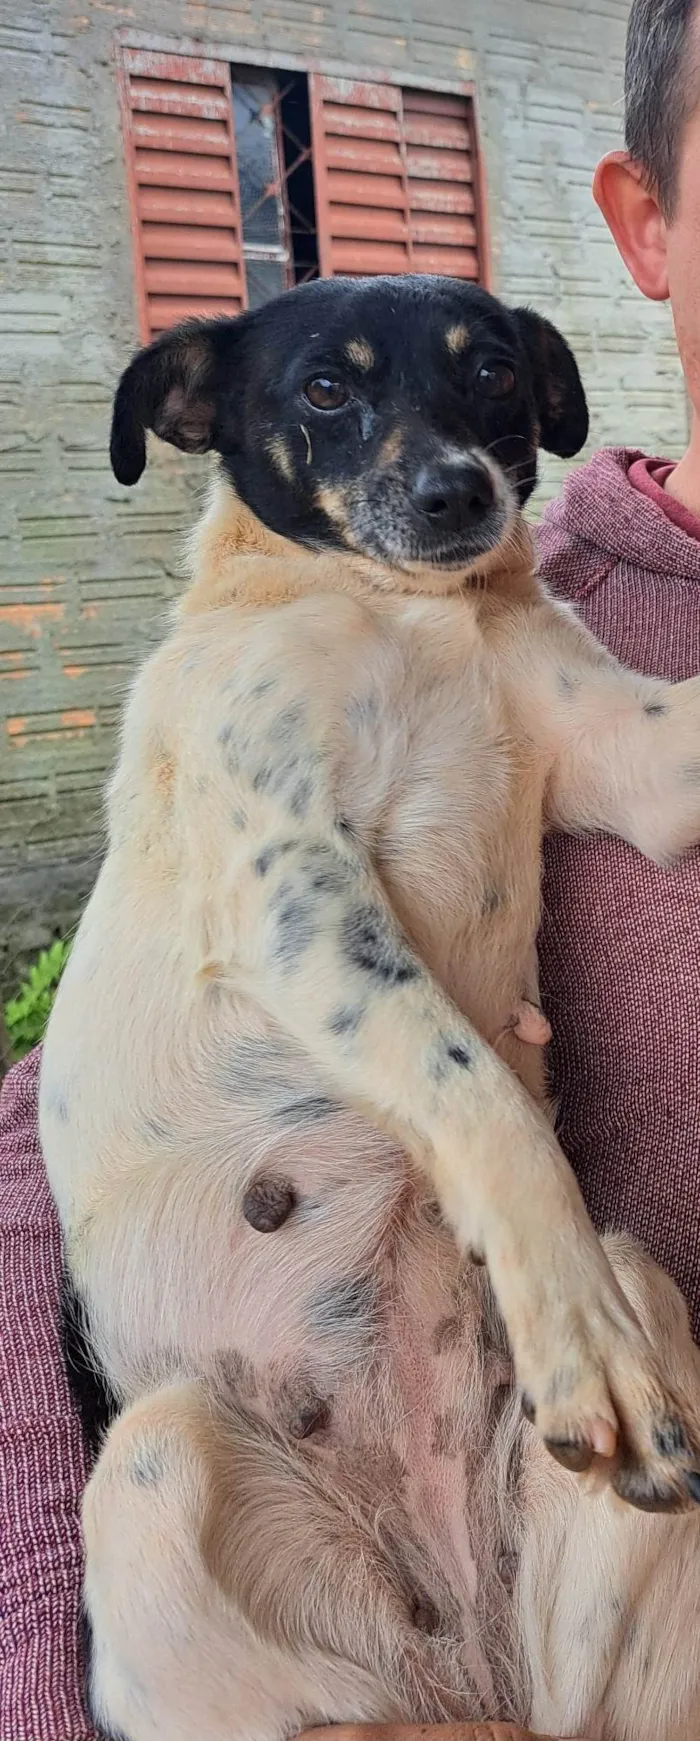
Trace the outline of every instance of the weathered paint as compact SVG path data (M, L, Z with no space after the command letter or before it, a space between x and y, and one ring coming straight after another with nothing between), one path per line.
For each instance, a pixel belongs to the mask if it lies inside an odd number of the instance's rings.
M135 50L119 43L116 52L140 336L145 343L182 318L239 314L246 303L245 265L243 260L230 71L228 62Z
M310 98L320 267L323 274L429 272L488 282L489 274L472 93L430 94L381 83L360 83L311 73Z
M595 442L627 440L654 451L678 453L686 428L685 402L666 309L644 302L629 284L589 194L591 170L601 151L619 142L625 0L442 0L319 0L86 0L78 10L71 0L0 0L0 676L0 934L8 965L71 921L98 865L102 842L102 794L128 674L161 629L165 609L179 588L178 545L193 516L203 465L161 447L135 492L119 490L106 461L113 384L139 337L114 34L126 30L132 47L146 54L144 78L153 74L149 54L185 53L215 67L221 59L277 66L310 64L329 76L455 90L467 79L476 91L486 181L494 288L513 301L530 301L560 323L578 350L590 394ZM145 222L195 224L186 186L177 211L147 204L160 197L156 183L141 192ZM162 92L141 113L167 119L168 103ZM549 467L546 487L554 488L562 468ZM27 722L10 734L6 723Z

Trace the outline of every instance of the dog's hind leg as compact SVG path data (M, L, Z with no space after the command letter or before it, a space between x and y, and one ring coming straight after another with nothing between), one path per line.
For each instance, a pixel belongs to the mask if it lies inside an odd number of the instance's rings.
M429 1644L412 1624L410 1595L403 1591L371 1529L299 1452L200 1383L169 1388L138 1402L112 1427L85 1496L86 1603L93 1636L91 1692L94 1717L107 1731L137 1741L273 1741L310 1725L344 1720L439 1719L480 1712L463 1688L451 1698L431 1677Z

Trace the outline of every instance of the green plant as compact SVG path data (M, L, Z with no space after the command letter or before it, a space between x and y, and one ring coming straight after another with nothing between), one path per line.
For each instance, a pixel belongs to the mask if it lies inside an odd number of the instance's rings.
M48 950L43 950L32 965L16 996L5 1004L5 1020L14 1059L18 1060L42 1040L44 1034L59 981L69 954L70 944L60 939L54 942Z

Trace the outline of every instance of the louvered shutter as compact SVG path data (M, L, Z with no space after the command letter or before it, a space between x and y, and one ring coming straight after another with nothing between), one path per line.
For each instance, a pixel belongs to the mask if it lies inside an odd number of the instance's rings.
M320 268L322 276L409 272L445 274L474 280L485 277L485 253L479 224L476 137L472 99L466 94L452 95L311 74L310 79L313 150Z
M141 335L145 342L184 317L239 313L247 305L229 66L227 62L121 48L120 83Z

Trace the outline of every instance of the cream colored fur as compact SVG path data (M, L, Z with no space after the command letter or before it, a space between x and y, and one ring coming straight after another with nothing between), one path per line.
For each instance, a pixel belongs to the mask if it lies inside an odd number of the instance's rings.
M536 581L524 525L461 584L430 569L402 575L350 557L311 556L265 531L220 479L191 548L191 584L165 642L136 679L109 801L109 849L57 998L42 1065L42 1137L73 1278L87 1305L98 1354L124 1404L86 1493L87 1595L96 1638L94 1688L98 1710L132 1741L273 1741L311 1722L511 1722L598 1741L696 1741L700 1730L700 1519L641 1517L606 1485L626 1455L651 1481L680 1484L685 1463L660 1454L657 1427L670 1420L698 1443L699 1365L675 1290L640 1255L596 1239L546 1113L541 1050L518 1039L514 1024L523 997L537 1003L536 942L543 826L607 828L661 860L700 836L700 680L673 687L626 673ZM594 1498L554 1464L521 1414L488 1284L468 1254L484 1256L516 1365L545 1439L597 1445ZM292 1212L274 1233L250 1226L246 1193L263 1179L289 1195Z

